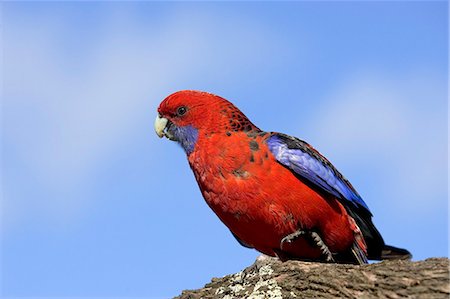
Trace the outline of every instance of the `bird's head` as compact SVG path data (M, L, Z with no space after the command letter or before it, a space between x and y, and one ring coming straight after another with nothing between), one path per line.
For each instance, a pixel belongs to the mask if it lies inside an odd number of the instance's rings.
M230 102L216 95L205 92L189 90L183 90L170 95L162 101L158 108L158 114L155 121L155 131L159 137L166 137L171 140L179 142L188 155L194 150L197 141L200 136L210 136L213 134L229 134L230 132L260 130L253 125L243 113Z

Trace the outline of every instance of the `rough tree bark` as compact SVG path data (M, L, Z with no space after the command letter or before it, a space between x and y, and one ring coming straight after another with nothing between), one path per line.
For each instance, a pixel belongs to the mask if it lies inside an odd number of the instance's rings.
M277 259L266 257L259 257L254 264L238 273L219 278L214 278L203 289L183 291L181 295L175 298L184 299L205 298L222 298L226 299L239 298L259 299L268 298L274 299L289 298L449 298L450 294L449 267L449 260L445 258L433 258L418 262L404 261L387 261L361 266L338 264L331 264L311 263L296 261L281 262Z

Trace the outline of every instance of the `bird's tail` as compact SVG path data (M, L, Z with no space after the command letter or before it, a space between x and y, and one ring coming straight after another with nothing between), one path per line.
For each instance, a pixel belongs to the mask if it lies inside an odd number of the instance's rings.
M374 225L372 221L372 217L371 213L367 211L362 209L357 209L359 210L349 208L348 211L350 215L355 221L357 225L361 231L365 242L367 246L367 258L370 260L382 260L405 259L411 259L412 257L411 253L408 250L388 245L386 245L381 235L377 229Z
M412 255L408 250L388 245L384 245L381 252L381 260L385 260L402 259L411 259Z

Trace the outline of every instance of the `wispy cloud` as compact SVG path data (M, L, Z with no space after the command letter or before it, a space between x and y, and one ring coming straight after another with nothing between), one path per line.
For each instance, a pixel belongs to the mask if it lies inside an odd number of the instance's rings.
M329 92L322 106L315 112L310 130L314 135L315 141L325 147L335 160L343 161L358 171L367 174L375 180L371 183L367 183L367 188L373 188L379 198L373 198L378 202L408 209L441 209L446 204L447 158L446 96L446 83L439 77L426 71L417 71L405 76L395 76L380 72L370 72L360 73L347 79L335 90ZM352 177L359 177L355 170Z
M4 106L4 134L3 139L7 163L22 167L10 167L9 176L22 180L32 177L38 186L57 196L42 198L34 207L51 214L63 214L63 218L77 210L83 203L94 170L101 160L113 151L133 130L140 129L143 119L148 119L149 131L155 107L163 97L179 88L189 88L193 77L221 75L238 82L239 77L232 77L234 73L242 73L238 66L258 67L271 52L275 46L266 42L277 38L267 39L267 30L243 17L234 19L231 26L222 26L223 17L204 11L181 10L174 10L165 18L146 26L136 23L133 13L114 11L101 23L103 30L99 36L89 37L75 36L84 44L76 45L70 38L70 19L66 20L53 13L49 18L27 16L7 19L4 40L5 46L4 85L5 89ZM7 185L5 203L7 217L12 219L31 207L28 202L30 198L19 200L10 191L13 185ZM68 197L63 194L75 194L79 196ZM231 40L235 46L224 44Z

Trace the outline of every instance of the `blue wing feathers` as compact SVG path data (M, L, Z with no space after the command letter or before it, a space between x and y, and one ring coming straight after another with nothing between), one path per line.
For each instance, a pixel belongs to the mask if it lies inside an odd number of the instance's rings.
M335 196L346 204L352 204L357 207L362 207L370 213L369 208L354 188L336 168L324 157L307 143L294 137L279 133L271 133L266 142L271 152L275 157L279 163L288 168L296 174L322 190Z

